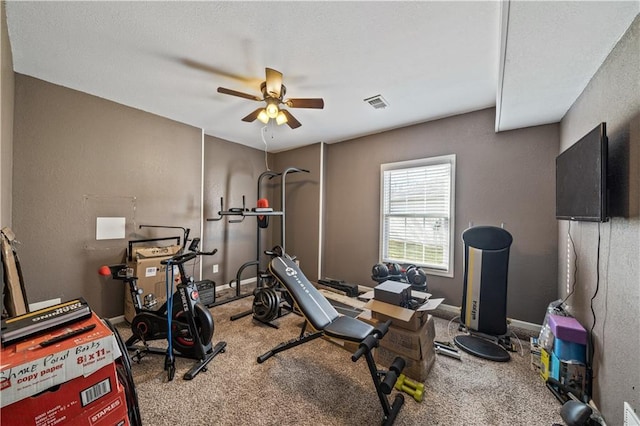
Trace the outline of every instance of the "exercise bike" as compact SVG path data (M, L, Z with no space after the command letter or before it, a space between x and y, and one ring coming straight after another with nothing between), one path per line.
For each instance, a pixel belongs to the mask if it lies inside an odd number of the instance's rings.
M128 351L134 352L131 359L138 362L147 354L165 355L165 369L168 373L168 381L173 380L175 373L175 355L196 360L195 364L182 376L186 380L191 380L201 371L206 371L206 366L217 354L225 352L226 342L219 342L213 347L211 343L214 331L214 320L208 309L200 302L196 283L185 274L184 264L200 255L213 255L218 251L202 252L197 250L200 239L194 238L189 249L161 262L166 266L168 288L171 287L166 302L156 311L142 305L140 298L141 291L137 286L137 277L133 275L133 270L124 264L101 267L99 273L127 283L136 313L131 323L132 336L124 343ZM149 347L148 342L154 340L167 340L168 348ZM172 294L173 274L174 266L178 268L179 282L176 287L176 291Z

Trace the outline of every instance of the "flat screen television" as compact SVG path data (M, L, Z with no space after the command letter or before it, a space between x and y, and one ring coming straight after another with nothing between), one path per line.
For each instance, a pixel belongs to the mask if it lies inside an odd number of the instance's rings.
M606 132L606 123L601 123L556 158L556 218L562 220L586 221L603 222L608 220L607 203L607 160L608 142Z

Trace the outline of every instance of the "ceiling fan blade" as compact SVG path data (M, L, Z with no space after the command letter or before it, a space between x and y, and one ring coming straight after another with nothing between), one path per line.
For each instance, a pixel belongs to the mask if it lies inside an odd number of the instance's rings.
M242 121L248 122L252 122L256 120L258 116L263 109L264 108L259 108L257 109L242 119Z
M292 115L286 110L282 109L281 112L286 116L287 120L287 124L292 130L301 126L301 123Z
M264 100L263 99L259 97L241 92L221 87L218 87L217 92L225 94L239 97L251 100L260 101Z
M211 74L234 80L239 81L249 86L259 86L262 81L262 78L249 77L242 75L229 72L221 68L216 67L212 65L187 58L182 58L178 60L184 65L193 69L205 72Z
M270 68L266 68L266 92L273 97L277 98L281 98L282 80L282 73L276 70Z
M286 100L285 103L288 106L292 108L311 108L324 109L324 102L322 98L292 98Z

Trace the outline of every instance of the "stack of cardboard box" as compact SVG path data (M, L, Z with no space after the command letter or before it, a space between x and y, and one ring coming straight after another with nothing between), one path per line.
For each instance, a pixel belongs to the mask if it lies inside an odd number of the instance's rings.
M128 412L125 391L117 376L115 360L122 355L115 336L96 315L92 313L90 317L26 340L3 347L0 353L2 361L0 376L1 425L30 425L42 426L66 423L92 425L100 421L104 424L129 425ZM60 335L85 328L89 331L53 343Z
M364 302L355 298L337 294L331 291L321 289L321 293L330 300L344 306L352 307L354 311L361 311L357 318L374 326L374 327L390 319L392 324L384 338L380 340L379 347L374 349L374 358L380 367L389 367L397 356L402 357L406 363L403 373L408 377L416 381L423 382L427 377L436 359L434 344L435 334L435 327L433 318L428 312L435 309L444 299L430 299L430 294L406 289L408 285L403 283L387 281L377 286L378 292L373 291L359 296L369 301ZM352 353L358 349L358 343L344 341L325 336L326 339L341 346ZM412 298L428 301L415 309L405 308L394 303L407 303L407 293Z
M435 361L436 356L434 347L435 327L433 318L428 312L436 307L443 300L439 299L433 301L434 303L424 303L416 309L411 309L381 301L374 290L374 297L364 307L370 311L370 317L365 313L358 317L373 324L391 320L391 326L388 332L380 342L380 346L375 351L374 356L377 363L384 366L389 366L398 355L405 359L406 364L403 374L412 379L424 383ZM385 289L394 288L403 295L397 300L405 300L406 284L396 283L392 286L387 283L381 283ZM426 300L430 298L429 294L409 290L412 298ZM387 297L381 297L385 300L394 300Z

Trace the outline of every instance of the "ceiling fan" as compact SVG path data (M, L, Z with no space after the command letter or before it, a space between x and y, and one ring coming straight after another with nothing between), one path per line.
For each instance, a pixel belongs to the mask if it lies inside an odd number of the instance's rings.
M292 98L284 99L286 92L286 88L282 83L282 73L276 70L270 68L266 68L266 81L262 82L260 87L263 97L257 96L221 87L216 90L220 93L257 101L266 101L266 107L257 109L241 120L247 122L252 122L258 119L266 125L270 119L275 119L277 124L280 125L285 123L292 129L300 127L301 123L288 111L279 106L284 105L290 108L310 108L321 109L325 106L322 98Z

